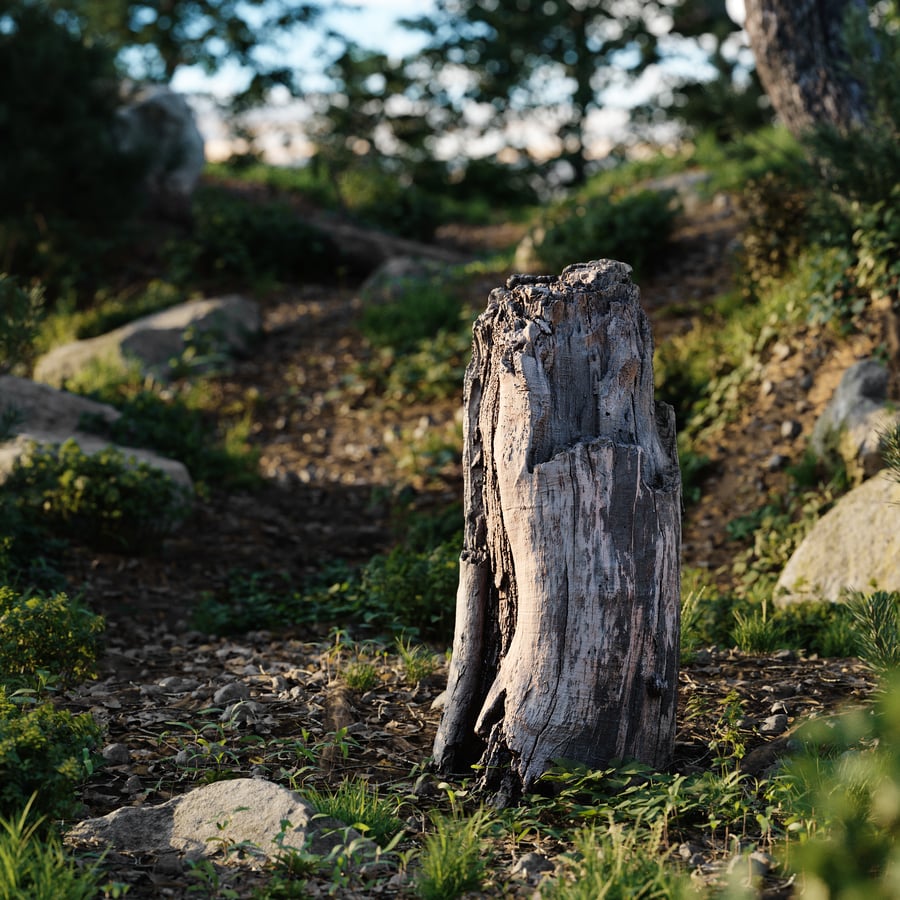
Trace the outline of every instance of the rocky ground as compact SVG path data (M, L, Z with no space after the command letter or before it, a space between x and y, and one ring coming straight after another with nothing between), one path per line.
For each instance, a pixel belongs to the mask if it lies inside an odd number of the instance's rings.
M439 712L431 708L446 675L443 656L435 673L412 683L395 655L369 654L379 673L375 688L352 692L339 676L353 653L330 642L327 630L294 628L223 638L191 630L190 609L204 593L223 588L234 569L283 571L297 584L330 560L363 561L390 542L390 498L398 479L398 459L392 434L447 427L458 417L458 402L421 407L378 404L361 394L339 390L363 351L354 323L360 301L354 287L304 286L262 299L266 334L255 355L215 382L223 405L251 395L264 487L251 493L215 493L198 503L192 519L154 556L128 558L75 549L68 563L72 582L107 620L107 645L99 679L74 691L65 701L74 709L89 710L107 727L110 761L91 778L84 795L85 815L101 815L121 805L159 802L202 782L240 774L263 774L294 786L332 784L356 773L409 794L403 813L413 834L421 830L436 790L424 773ZM751 386L748 408L705 448L712 461L700 503L687 509L684 527L684 564L717 571L723 581L734 550L725 537L726 522L757 507L768 492L783 486L785 461L798 461L814 422L844 369L880 339L874 332L843 341L803 332L771 344ZM786 654L764 659L724 652L704 653L682 670L677 769L690 772L711 764L710 743L720 726L724 699L733 691L743 707L742 738L749 750L746 766L755 774L765 770L786 731L805 717L864 699L873 686L865 669L856 660L809 660ZM705 304L731 285L730 252L738 220L728 207L709 203L682 225L666 267L641 287L658 342L687 328ZM183 897L201 881L181 864L115 852L104 862L110 879L130 886L128 897ZM451 465L427 482L404 470L423 504L438 506L459 500L462 474ZM533 888L504 882L516 856L534 847L511 848L494 875L496 896L528 895ZM255 705L240 721L230 718L216 691L235 683ZM731 848L708 843L687 848L698 869L719 865ZM403 892L403 874L360 890L364 896L395 896ZM222 876L237 896L249 896L260 876L245 873ZM312 895L328 891L328 880L312 880ZM474 302L483 302L492 284L486 283Z

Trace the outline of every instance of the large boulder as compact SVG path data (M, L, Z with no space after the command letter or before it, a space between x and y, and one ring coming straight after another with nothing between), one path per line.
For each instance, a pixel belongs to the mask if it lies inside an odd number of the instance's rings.
M204 141L196 123L193 111L184 97L165 86L149 86L136 91L118 111L118 145L124 152L141 154L146 160L145 190L152 209L168 217L184 220L189 217L192 197L205 164Z
M828 405L815 424L810 440L810 447L820 459L836 453L845 464L849 475L857 484L883 467L880 445L883 433L900 420L900 414L888 408L889 373L884 365L873 359L867 359L854 364L845 372Z
M240 845L243 853L230 856L229 861L254 863L287 849L304 850L322 856L359 838L358 833L333 819L318 816L314 808L295 792L262 779L241 778L214 782L156 806L127 806L114 811L105 816L80 822L67 833L66 842L78 846L90 845L138 854L160 855L175 852L189 861L212 856L225 847Z
M222 355L247 353L252 340L261 332L261 319L258 304L239 295L191 301L136 320L100 336L58 346L36 361L34 372L35 380L59 387L92 363L101 363L121 367L137 361L143 373L164 380L170 375L172 362L183 358L191 344L203 354L217 358Z
M889 591L900 590L900 484L891 473L881 472L846 495L824 516L819 520L791 557L781 575L776 586L775 601L782 604L804 600L820 600L837 601L848 590L870 591L876 588Z
M71 438L75 440L85 454L92 455L110 446L110 442L83 430L81 426L82 416L93 416L112 424L121 414L113 407L44 385L10 375L0 376L0 413L7 419L5 433L0 434L0 484L33 442L43 445L58 445ZM126 447L119 447L124 456L139 463L143 462L165 473L176 484L192 493L193 485L189 472L183 463L165 457L146 449Z

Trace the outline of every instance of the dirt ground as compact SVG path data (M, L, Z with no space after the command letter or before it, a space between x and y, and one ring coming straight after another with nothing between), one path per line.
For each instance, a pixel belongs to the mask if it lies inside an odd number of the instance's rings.
M445 666L414 687L405 683L399 670L385 662L376 688L362 693L348 691L336 676L339 661L328 644L328 629L299 629L285 621L283 633L256 632L231 639L191 630L190 609L205 592L222 589L235 569L284 571L297 584L334 558L358 563L390 545L391 497L398 480L398 460L390 437L406 430L444 428L458 418L460 401L426 406L382 405L341 390L363 350L355 322L361 305L355 286L303 286L263 298L264 336L256 352L214 383L223 405L254 396L254 439L266 484L252 493L217 493L198 502L193 516L156 556L124 557L74 548L67 564L72 583L107 621L107 645L99 680L75 690L65 701L74 709L92 711L108 730L108 742L127 745L130 760L101 768L86 787L84 815L101 815L118 806L158 802L190 788L204 777L254 773L301 783L335 783L351 773L420 793L422 803L409 805L410 829L422 828L427 793L420 780L440 713L430 707L443 688ZM723 580L736 548L726 540L726 522L753 509L785 482L784 466L767 465L774 453L798 462L813 425L845 368L879 342L878 333L861 334L841 343L821 333L801 332L768 348L746 411L703 450L712 458L701 501L685 510L683 563L710 570ZM776 709L785 711L791 728L807 716L863 699L873 687L865 668L854 660L807 660L790 653L764 659L723 651L704 654L683 668L676 768L689 772L710 765L710 745L726 694L736 692L745 714L749 767L756 775L770 765L778 744L760 726ZM739 222L730 207L710 202L681 225L664 269L640 286L657 342L690 328L693 315L732 284L731 253ZM267 712L250 730L275 747L260 759L241 749L242 734L221 735L228 760L185 766L175 761L179 750L198 747L223 727L208 709L214 687L243 677ZM107 857L109 878L130 885L129 897L188 897L189 872L163 868L158 860L124 852ZM461 473L452 464L427 483L413 481L419 504L436 507L461 499ZM288 750L302 732L319 748L315 772ZM345 727L353 745L347 758L327 747L327 736ZM249 896L259 876L245 874L228 882L239 896ZM402 896L404 881L400 878L360 896ZM725 848L707 847L703 865L716 866L727 854ZM496 897L519 893L498 875ZM782 422L798 421L800 434L783 438ZM481 244L496 236L479 234Z

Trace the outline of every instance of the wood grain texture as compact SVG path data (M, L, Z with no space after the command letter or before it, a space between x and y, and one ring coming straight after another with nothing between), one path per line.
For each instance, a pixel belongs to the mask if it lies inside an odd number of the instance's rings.
M627 265L607 260L567 267L559 278L513 276L505 288L495 289L475 326L473 356L466 376L464 433L465 531L457 605L457 624L445 712L435 743L434 759L439 771L458 770L479 760L485 767L484 784L512 796L532 784L558 757L600 766L615 758L635 758L658 768L669 762L674 742L680 603L680 481L672 410L653 401L652 337Z

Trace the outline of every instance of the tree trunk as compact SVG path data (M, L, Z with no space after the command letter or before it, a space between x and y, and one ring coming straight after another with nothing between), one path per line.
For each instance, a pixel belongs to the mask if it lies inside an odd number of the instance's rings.
M617 758L633 758L657 768L667 765L673 752L679 648L680 568L680 480L672 409L653 400L652 337L627 265L605 260L568 267L559 278L516 276L491 293L488 307L475 324L473 357L466 375L464 435L465 529L457 603L456 629L445 712L436 737L433 761L440 772L460 771L479 760L484 766L483 787L498 791L497 803L507 803L532 784L558 758L600 767Z
M843 37L846 13L853 7L858 8L863 16L868 15L865 0L745 0L746 17L744 25L750 40L760 80L781 120L796 137L819 125L832 125L844 131L865 120L864 92L861 86L846 69L848 59Z

